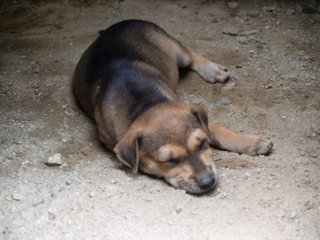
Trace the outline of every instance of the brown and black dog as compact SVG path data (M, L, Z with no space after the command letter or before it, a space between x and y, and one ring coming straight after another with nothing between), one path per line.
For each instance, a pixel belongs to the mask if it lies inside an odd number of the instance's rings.
M140 20L128 20L116 24L101 32L99 36L83 54L75 70L73 81L73 88L80 105L96 121L99 139L110 151L114 152L120 161L137 173L138 169L144 172L164 179L172 185L193 194L200 194L214 188L217 184L217 171L209 145L231 151L251 155L268 154L272 148L272 142L262 137L251 135L242 135L208 122L207 112L198 105L188 105L179 101L174 93L179 81L179 68L188 68L198 73L202 78L210 83L225 82L229 76L226 68L220 65L207 60L184 46L155 24Z

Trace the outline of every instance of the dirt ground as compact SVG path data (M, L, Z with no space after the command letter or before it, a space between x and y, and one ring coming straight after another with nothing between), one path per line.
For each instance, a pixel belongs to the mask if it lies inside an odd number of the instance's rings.
M320 239L320 44L320 13L304 13L298 3L283 1L242 1L238 2L192 0L164 1L137 0L107 1L62 1L8 1L0 5L0 192L0 239L283 239ZM82 53L97 36L97 32L121 20L131 18L145 19L155 22L181 41L211 60L227 65L232 76L230 83L210 85L191 72L185 76L178 90L178 94L183 101L203 105L209 110L210 120L238 131L268 136L274 143L274 152L269 156L251 157L215 150L213 157L220 169L220 186L214 192L198 197L187 194L168 185L164 181L141 174L134 176L97 142L94 123L78 107L72 95L70 82L74 68ZM62 165L50 167L44 163L56 153L62 154Z

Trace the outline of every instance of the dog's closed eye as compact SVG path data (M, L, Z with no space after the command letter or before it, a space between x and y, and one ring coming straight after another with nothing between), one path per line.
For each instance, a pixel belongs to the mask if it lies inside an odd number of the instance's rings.
M199 151L204 151L208 149L209 147L208 141L205 139L203 139L200 143L198 147Z
M174 167L178 166L181 162L181 160L177 158L173 158L169 159L167 162L166 160L166 165L170 167Z

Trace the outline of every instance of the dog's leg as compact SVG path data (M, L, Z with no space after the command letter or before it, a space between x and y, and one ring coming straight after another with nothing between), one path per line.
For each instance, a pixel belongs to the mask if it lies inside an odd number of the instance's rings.
M273 146L273 143L269 140L260 136L240 134L218 125L209 123L209 128L211 136L210 143L213 146L226 150L234 152L246 154L251 156L260 155L265 155L270 153Z
M189 68L196 72L205 80L210 83L222 82L226 82L229 78L229 74L226 67L223 66L219 64L212 62L208 60L196 53L192 51L191 50L192 61L190 65L187 67Z
M174 59L177 64L178 68L188 68L196 72L205 80L210 83L221 82L226 82L229 78L229 73L227 72L227 68L223 66L208 60L191 50L186 47L174 38L166 33L164 32L151 32L150 36L153 42L156 42L161 49Z
M210 83L222 82L226 82L229 78L229 74L226 67L216 63L210 61L191 50L188 49L181 45L180 46L176 46L175 50L178 67L186 67L194 71L200 75L203 79Z

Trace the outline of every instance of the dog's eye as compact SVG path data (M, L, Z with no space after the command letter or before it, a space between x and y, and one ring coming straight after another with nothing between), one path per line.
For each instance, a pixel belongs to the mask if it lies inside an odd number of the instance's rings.
M179 165L181 161L180 160L176 158L173 158L169 160L165 163L170 167L175 167Z
M206 150L208 148L208 144L207 140L203 140L200 144L199 146L199 150L202 151Z

